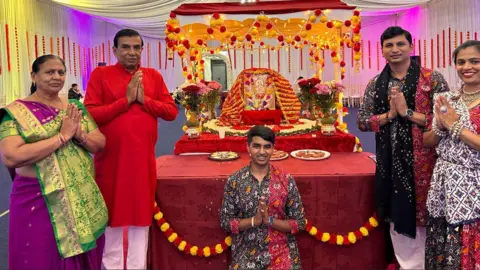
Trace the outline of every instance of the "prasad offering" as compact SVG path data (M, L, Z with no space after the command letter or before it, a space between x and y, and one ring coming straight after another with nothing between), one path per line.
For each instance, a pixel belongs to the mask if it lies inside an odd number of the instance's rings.
M274 151L270 159L272 161L281 160L285 159L290 155L287 152L279 150L274 150Z
M228 151L218 151L220 152L215 152L209 155L209 159L219 161L226 161L233 160L239 158L239 156L236 152Z
M291 155L296 158L304 160L320 160L328 158L330 155L330 153L326 151L321 150L309 149L305 149L303 150L298 150L291 152Z

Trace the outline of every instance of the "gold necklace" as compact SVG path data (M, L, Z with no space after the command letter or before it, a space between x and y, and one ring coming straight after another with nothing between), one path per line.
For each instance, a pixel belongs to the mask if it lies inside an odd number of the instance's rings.
M39 102L44 105L51 111L53 115L58 115L56 114L58 113L59 109L55 107L54 107L57 111L57 112L56 112L55 113L52 109L53 106L47 105L40 96L40 95L37 94L38 92L33 93L37 96L40 101ZM64 106L62 101L60 97L58 95L57 97L59 100L61 104L61 108L60 110L63 110Z
M480 90L479 90L472 92L465 92L463 88L462 87L461 96L461 97L465 104L468 106L474 102L475 101L479 99L480 99Z

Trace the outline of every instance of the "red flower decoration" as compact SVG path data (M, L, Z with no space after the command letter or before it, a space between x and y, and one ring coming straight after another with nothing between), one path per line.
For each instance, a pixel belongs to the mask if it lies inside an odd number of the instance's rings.
M245 38L247 41L251 41L252 40L252 36L250 34L246 34L245 37Z
M203 40L199 39L197 40L197 44L201 46L202 44L203 46Z
M226 31L226 27L222 25L220 28L220 32L223 33Z
M214 19L217 20L221 17L220 16L218 13L214 13L213 16Z
M269 30L273 27L273 24L271 23L267 23L266 25L266 29Z
M340 64L341 67L345 67L345 65L346 65L344 61L341 61Z
M174 31L176 34L180 33L181 29L178 27L174 29Z
M356 16L359 16L360 14L361 13L357 10L355 10L353 14Z
M170 14L170 18L174 19L175 17L176 19L176 14L172 12Z
M327 22L326 26L329 28L333 28L334 25L333 22L329 21L330 22Z
M316 78L312 78L308 81L310 81L310 85L311 83L313 87L314 86L322 81Z
M305 27L305 28L307 31L311 30L312 26L312 24L308 23L307 23Z
M230 38L232 42L235 42L237 39L237 37L235 36L233 36Z
M281 35L277 37L277 39L279 42L283 42L284 41L284 37Z
M344 24L346 27L350 27L351 25L351 21L350 20L346 20L344 23Z
M254 24L254 26L258 28L262 26L261 25L260 22L256 21Z
M337 53L335 52L331 52L331 56L332 58L337 56Z
M183 91L189 93L197 93L200 89L197 85L191 84L193 85L189 85L183 88ZM190 74L189 76L191 76Z
M189 46L189 40L186 39L182 41L182 44L186 47L188 44Z
M214 29L209 27L208 29L207 27L207 33L211 35L212 34L214 33Z
M315 15L318 16L319 16L323 13L322 12L320 9L316 9L315 11Z
M302 38L298 35L297 35L294 37L295 41L299 42L301 39Z

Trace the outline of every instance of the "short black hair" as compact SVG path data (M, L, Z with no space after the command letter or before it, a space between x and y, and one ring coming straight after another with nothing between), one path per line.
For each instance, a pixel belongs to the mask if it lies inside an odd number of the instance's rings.
M391 26L393 27L388 27L382 34L380 39L381 41L381 45L383 48L383 43L385 40L393 38L397 36L404 35L407 40L410 43L408 44L412 44L412 37L410 33L402 28L397 26Z
M40 71L40 67L41 65L49 60L56 59L60 61L63 65L66 71L66 66L64 61L61 57L56 55L49 54L47 55L43 55L37 58L33 63L31 68L32 72L33 73L37 73ZM36 85L32 82L30 89L31 90L31 94L34 94L36 91Z
M475 47L478 52L480 52L480 41L474 40L468 40L457 47L452 54L452 58L454 63L456 64L456 60L459 52L470 47Z
M269 128L265 126L256 125L249 130L247 134L247 142L249 146L253 139L253 137L257 136L260 137L265 140L272 143L273 146L275 143L275 133Z
M296 79L299 80L300 80L304 78L303 76L300 76Z
M144 44L142 38L138 32L132 29L123 29L119 31L118 31L115 36L114 39L114 47L117 48L118 48L118 39L121 37L136 37L136 36L140 37L141 41L141 43L142 49Z
M72 88L76 86L78 86L78 84L74 83L71 85Z

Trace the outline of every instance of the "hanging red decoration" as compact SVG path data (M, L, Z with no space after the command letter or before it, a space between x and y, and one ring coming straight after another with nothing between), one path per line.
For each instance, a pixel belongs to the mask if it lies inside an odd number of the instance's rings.
M218 20L220 17L221 16L217 13L214 13L212 17L216 20Z
M440 68L440 37L438 33L437 36L437 68Z
M458 44L462 44L463 42L463 33L464 32L460 31L460 43Z
M346 27L350 27L351 25L351 21L350 20L346 20L344 23L344 24Z
M284 36L280 35L277 37L277 39L279 42L283 42L284 40Z
M7 70L10 71L11 71L11 61L10 50L9 35L9 31L8 24L6 24L5 27L6 41L7 59Z
M147 43L147 67L151 68L149 67L151 67L150 51L150 43Z
M66 58L65 57L65 40L63 36L62 37L62 41L61 39L62 47L62 57L65 61Z
M227 30L225 26L222 25L219 30L220 30L221 33L227 32L225 31Z
M319 9L316 9L315 12L315 14L317 17L321 15L322 13L323 12Z
M35 59L38 58L38 37L36 34L34 37L34 47L35 55Z
M364 42L365 41L361 40L361 52L362 50L361 57L361 68L364 69L364 54L365 56L364 51L365 53L364 46Z
M254 24L254 27L259 28L261 27L260 21L259 23L257 20Z
M420 58L421 61L422 52L421 45L421 41L419 38L418 43L419 50L418 51L418 55Z
M333 28L334 24L332 21L328 21L330 22L327 22L326 26L329 28Z
M107 44L108 58L108 65L111 65L111 48L110 39ZM161 54L159 50L159 57L161 57ZM160 67L161 69L161 65L159 65ZM160 45L160 42L159 43Z
M273 24L269 22L270 23L267 23L265 27L266 27L267 30L270 30L273 26Z
M268 69L270 69L270 51L272 50L268 49L267 50L268 64Z
M359 16L360 14L361 13L357 10L355 10L353 14L356 16Z
M300 70L303 70L303 48L300 48Z
M60 56L61 56L60 49L60 40L58 36L57 39L57 55Z
M376 45L376 58L377 66L377 70L378 72L380 68L380 64L379 51L379 43L377 40Z
M30 44L29 39L29 34L27 30L26 32L26 39L27 51L27 55L28 63L29 63L33 62L31 60L30 45L29 42Z
M45 38L46 37L42 36L42 43L43 55L47 54L46 53L46 43Z
M243 45L243 67L244 69L248 68L246 66L246 47L247 46Z
M165 47L165 55L164 68L166 71L167 67L168 53L168 49L169 48Z
M52 54L53 56L54 52L53 37L50 37L50 54Z
M442 30L442 63L443 61L442 65L444 69L446 66L445 56L446 58L445 51L445 30Z
M76 71L76 49L75 42L73 42L73 70L75 78L77 76ZM70 52L70 42L69 44L69 54Z
M14 28L15 32L15 36L16 52L17 68L17 72L20 72L20 56L19 51L18 38L18 34L17 27Z
M288 72L291 73L291 49L289 48L287 48L288 52Z
M451 66L451 62L452 60L450 56L452 55L451 52L451 28L449 28L448 37L448 52L449 66Z
M102 44L102 62L103 62L107 61L105 59L105 45L103 41Z
M424 62L423 60L424 65L422 66L426 67L427 65L427 41L425 38L424 43L423 49L424 57Z

